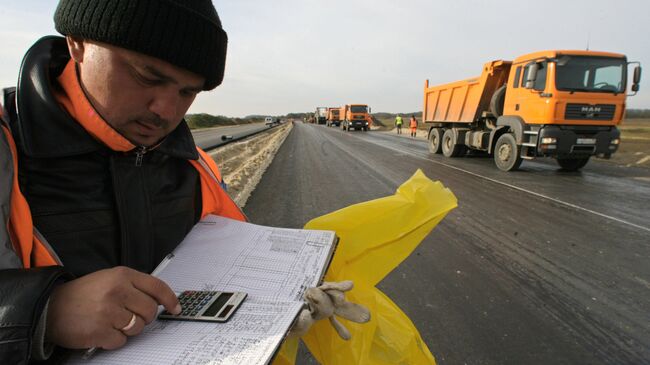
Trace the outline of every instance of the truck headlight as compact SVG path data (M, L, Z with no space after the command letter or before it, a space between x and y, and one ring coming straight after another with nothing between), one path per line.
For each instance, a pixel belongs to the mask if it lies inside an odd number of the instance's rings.
M365 123L366 127L368 124L367 120Z
M556 138L550 137L545 137L541 139L541 144L556 144L557 140Z
M616 139L612 139L610 142L610 145L619 145L620 143L620 139L618 138L614 138Z

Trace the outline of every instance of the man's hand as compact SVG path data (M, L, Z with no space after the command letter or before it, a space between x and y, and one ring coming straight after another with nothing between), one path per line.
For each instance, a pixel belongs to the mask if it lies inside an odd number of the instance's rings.
M56 288L50 298L47 317L46 339L54 344L67 348L76 349L96 347L107 349L119 348L125 344L128 336L135 336L143 330L144 326L155 318L159 304L163 305L170 313L180 314L181 308L176 296L166 283L152 276L124 267L117 267L96 272L66 283ZM133 318L135 318L135 323L131 324ZM120 330L128 326L128 330Z
M290 332L289 336L295 337L304 335L309 329L315 321L327 318L342 339L349 340L351 335L348 329L336 319L335 315L357 323L367 323L370 319L370 313L367 308L358 304L349 302L345 299L344 292L351 290L353 287L353 281L344 281L340 282L325 282L319 287L306 289L304 296L309 308L304 310L300 313L296 322Z

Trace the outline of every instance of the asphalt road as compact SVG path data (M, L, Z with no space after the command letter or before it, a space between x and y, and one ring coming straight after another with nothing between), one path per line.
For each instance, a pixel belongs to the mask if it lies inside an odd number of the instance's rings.
M209 149L221 143L222 143L222 136L230 136L236 138L240 136L249 134L258 131L270 128L263 123L253 123L251 124L246 124L200 129L194 130L192 132L196 145L204 149Z
M299 227L312 218L352 204L389 195L419 168L430 178L441 181L458 197L459 205L422 243L415 252L380 284L380 288L395 301L414 322L439 364L649 364L650 358L650 170L617 167L602 161L592 161L579 173L561 173L552 160L524 161L521 171L508 173L497 170L490 158L477 156L455 159L429 154L425 141L376 132L342 132L338 129L297 123L244 209L254 223L285 227ZM302 354L299 363L313 363L312 359Z

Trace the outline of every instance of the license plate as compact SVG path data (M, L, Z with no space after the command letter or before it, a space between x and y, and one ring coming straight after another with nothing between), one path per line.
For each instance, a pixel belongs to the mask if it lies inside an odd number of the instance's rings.
M577 144L582 144L587 145L596 144L596 139L594 138L578 138L577 140Z

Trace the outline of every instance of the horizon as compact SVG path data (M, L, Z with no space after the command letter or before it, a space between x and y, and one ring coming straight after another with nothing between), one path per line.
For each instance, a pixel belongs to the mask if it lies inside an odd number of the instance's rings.
M317 106L346 104L360 102L387 113L422 109L424 79L435 85L479 76L484 62L500 59L511 60L521 55L546 49L586 49L626 54L628 61L640 61L642 66L650 65L650 50L645 39L645 21L650 10L650 2L638 0L615 3L604 0L567 2L554 0L539 4L499 0L483 3L463 0L451 3L430 3L425 0L414 0L404 3L381 0L332 1L324 3L314 1L298 2L280 0L273 3L252 0L248 1L226 1L214 3L229 38L229 48L224 83L214 91L200 93L188 113L241 117L249 115L285 115L300 110L313 111ZM41 36L55 34L52 18L57 2L25 1L3 5L1 9L0 39L3 49L0 60L5 67L0 69L0 86L14 86L23 53ZM626 101L628 109L650 109L650 92L643 77L640 92Z

